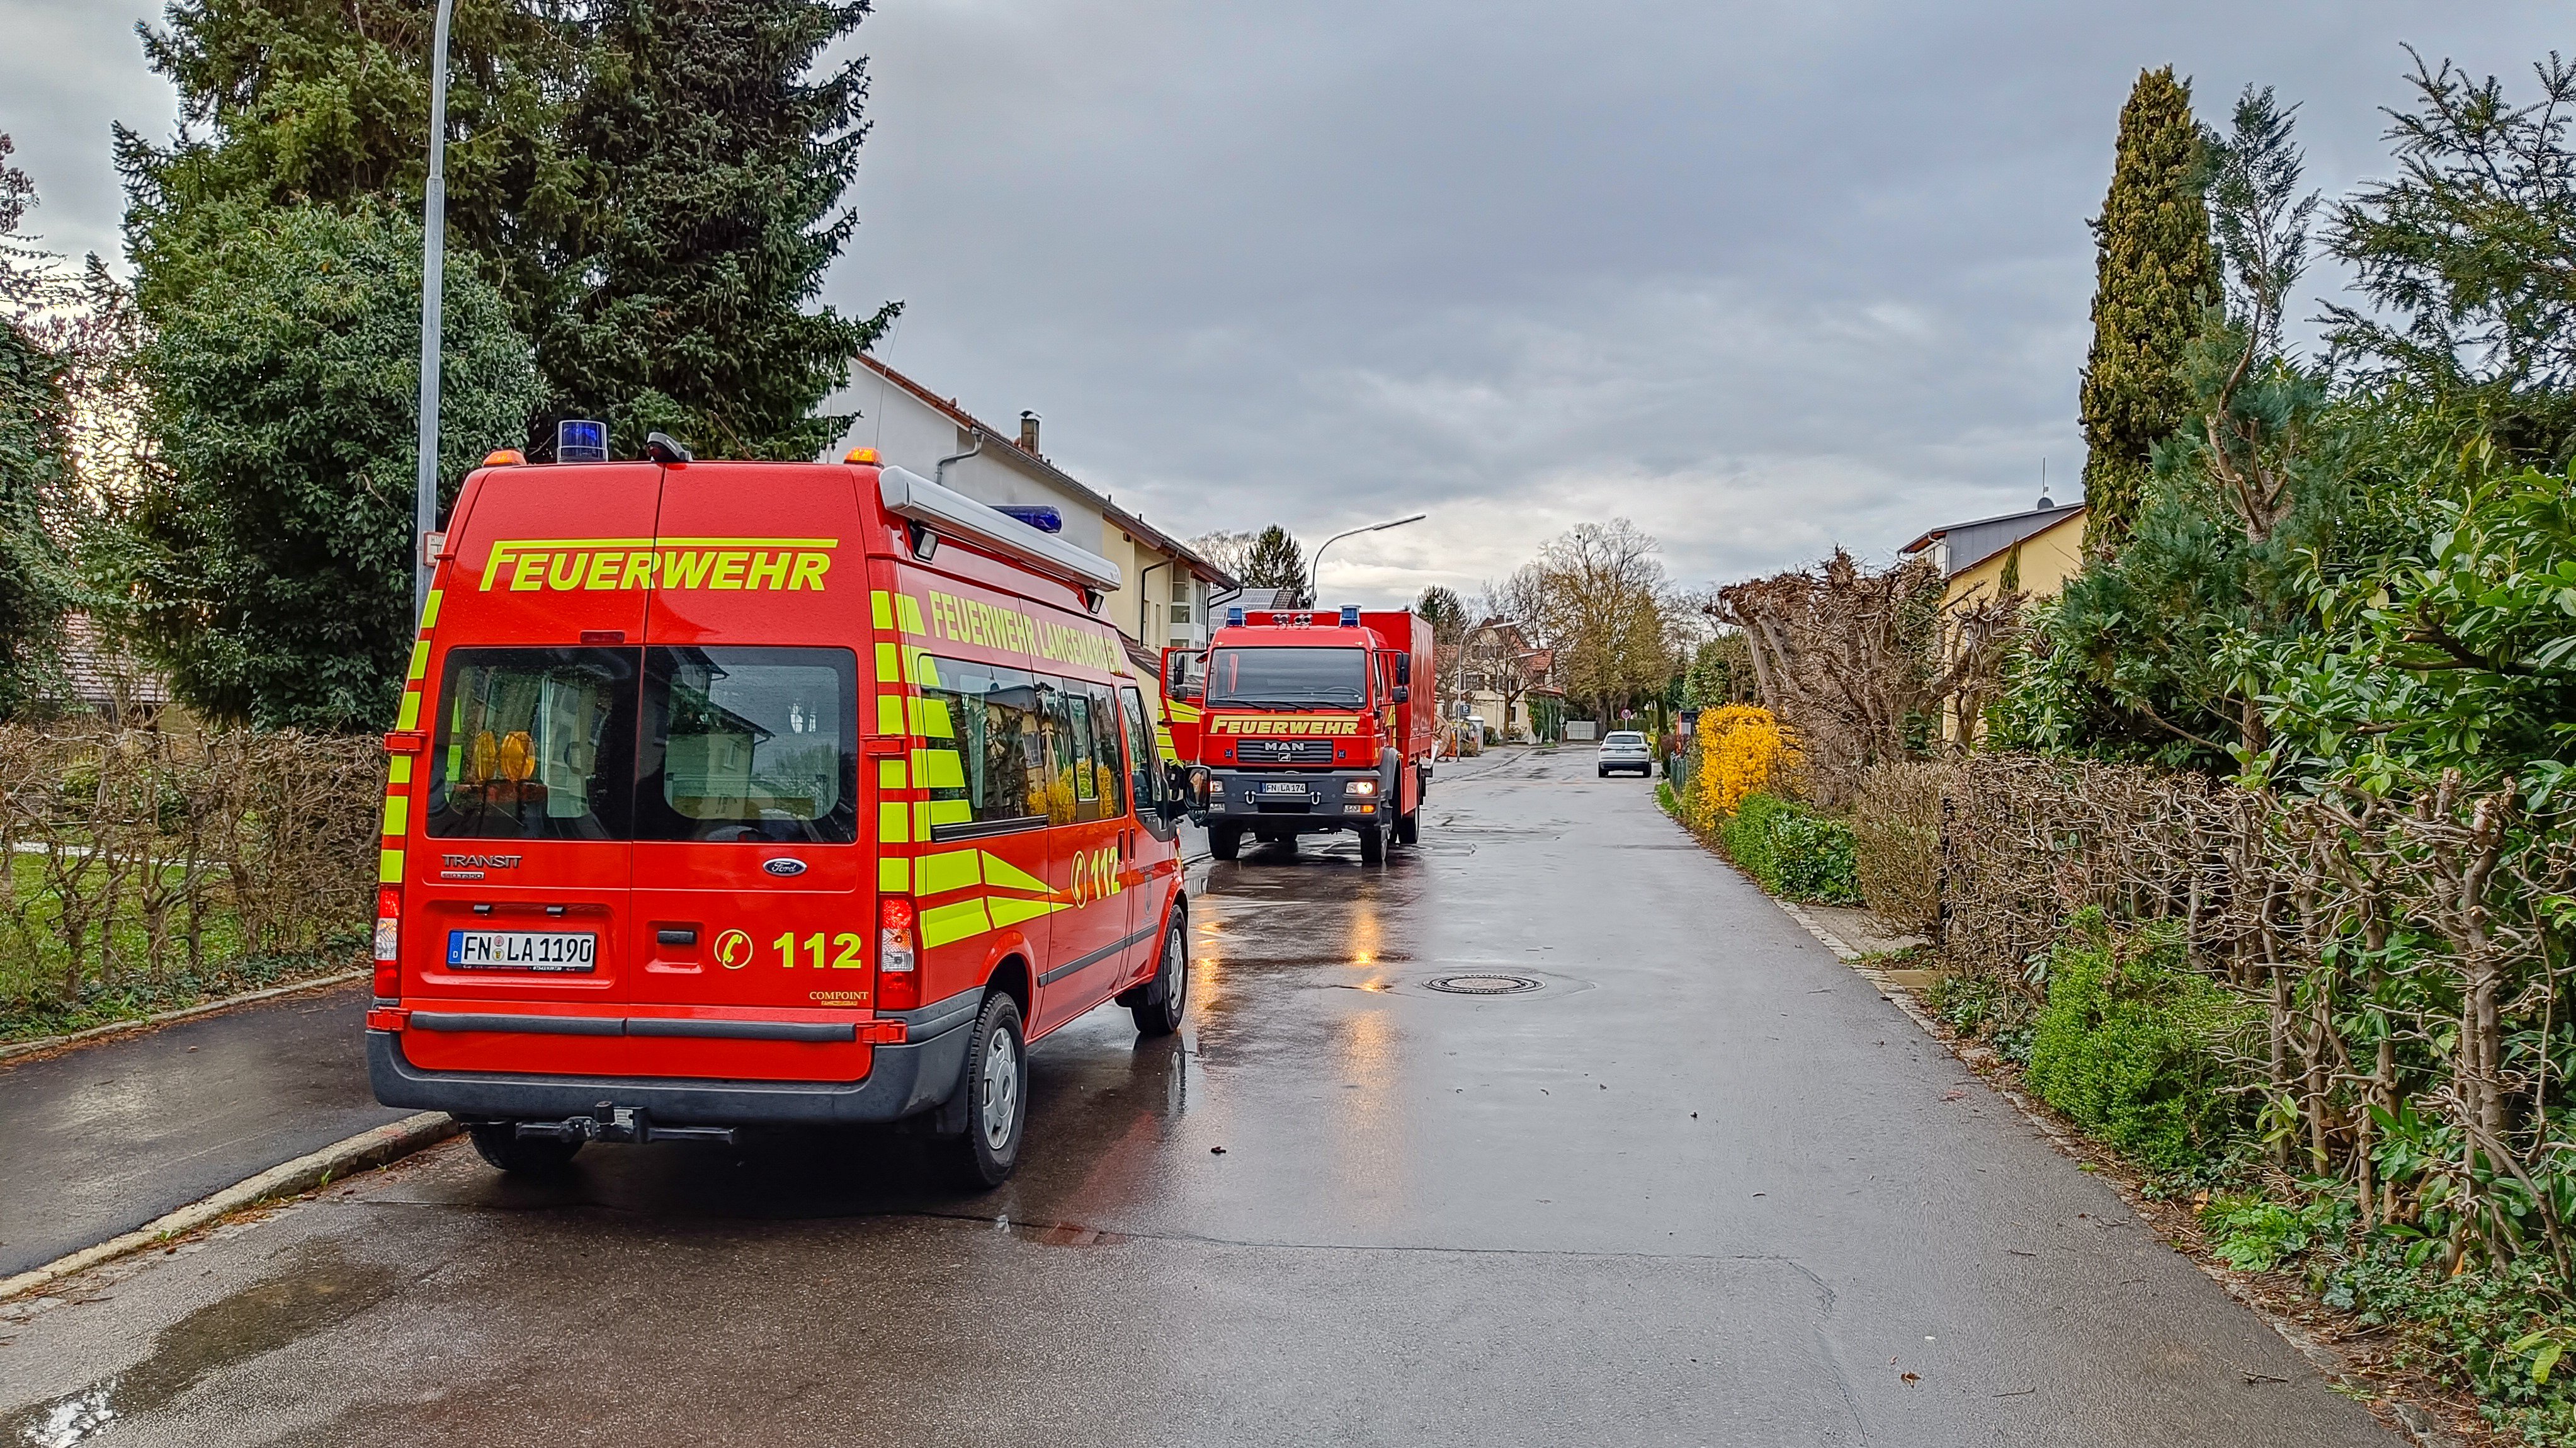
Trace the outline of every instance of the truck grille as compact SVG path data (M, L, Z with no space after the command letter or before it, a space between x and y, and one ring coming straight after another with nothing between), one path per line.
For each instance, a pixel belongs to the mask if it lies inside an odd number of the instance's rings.
M1237 743L1237 759L1246 762L1307 763L1331 763L1334 745L1328 740L1245 739Z

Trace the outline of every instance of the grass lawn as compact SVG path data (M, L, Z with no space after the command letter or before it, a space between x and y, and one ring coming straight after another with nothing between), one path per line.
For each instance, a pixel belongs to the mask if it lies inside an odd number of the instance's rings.
M308 952L247 952L239 921L225 906L221 888L209 889L198 925L196 963L192 965L186 911L175 898L166 909L165 939L157 961L134 883L128 881L112 919L105 922L105 952L101 952L100 923L91 923L75 975L61 928L64 901L48 887L45 857L21 852L10 859L10 897L0 904L0 1043L60 1034L348 969L360 963L366 948L365 922L351 921L347 932ZM96 889L100 865L92 865L90 878L75 889ZM175 887L180 866L168 866Z

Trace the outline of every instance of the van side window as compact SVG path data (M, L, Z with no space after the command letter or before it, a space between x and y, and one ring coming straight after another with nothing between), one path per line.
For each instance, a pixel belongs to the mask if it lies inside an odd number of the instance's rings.
M1052 679L1046 682L1050 706L1050 728L1062 789L1049 791L1049 823L1064 824L1100 818L1094 739L1091 731L1089 701L1080 684Z
M1113 690L1099 684L1083 684L1091 733L1098 809L1090 818L1110 819L1127 815L1127 782L1123 768L1118 714Z
M425 829L434 838L612 840L630 837L635 696L638 650L609 648L456 648L447 653L437 704Z
M1122 685L1120 692L1130 774L1138 814L1158 823L1157 807L1166 796L1164 771L1155 746L1153 721L1147 716L1139 688Z
M638 835L644 839L673 840L850 843L856 839L856 656L848 649L757 647L656 648L646 650L645 718L637 795Z
M922 785L929 789L932 839L950 839L1036 826L1046 822L1051 771L1038 678L1024 670L918 655L913 667L921 701Z

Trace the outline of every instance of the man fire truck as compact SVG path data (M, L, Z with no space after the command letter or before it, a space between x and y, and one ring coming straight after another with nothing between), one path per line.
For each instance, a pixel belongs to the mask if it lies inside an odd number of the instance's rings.
M1430 781L1435 724L1431 699L1413 700L1414 680L1433 678L1434 634L1429 620L1409 611L1366 612L1348 604L1337 613L1232 610L1204 652L1171 650L1164 655L1166 693L1173 702L1175 746L1191 773L1193 814L1205 823L1216 859L1237 859L1245 836L1291 847L1300 834L1348 831L1358 836L1362 861L1380 863L1389 844L1417 842L1421 801Z

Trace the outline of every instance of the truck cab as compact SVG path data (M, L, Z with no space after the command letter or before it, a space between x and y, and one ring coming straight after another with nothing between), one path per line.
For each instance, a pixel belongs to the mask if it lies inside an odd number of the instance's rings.
M1431 713L1411 700L1413 676L1431 677L1429 624L1407 610L1372 614L1349 605L1334 613L1232 611L1205 651L1169 651L1165 656L1165 684L1176 708L1197 711L1186 747L1194 815L1205 823L1216 858L1236 859L1246 839L1291 846L1302 835L1345 832L1357 835L1363 862L1379 863L1389 845L1418 841L1421 802L1430 780Z

